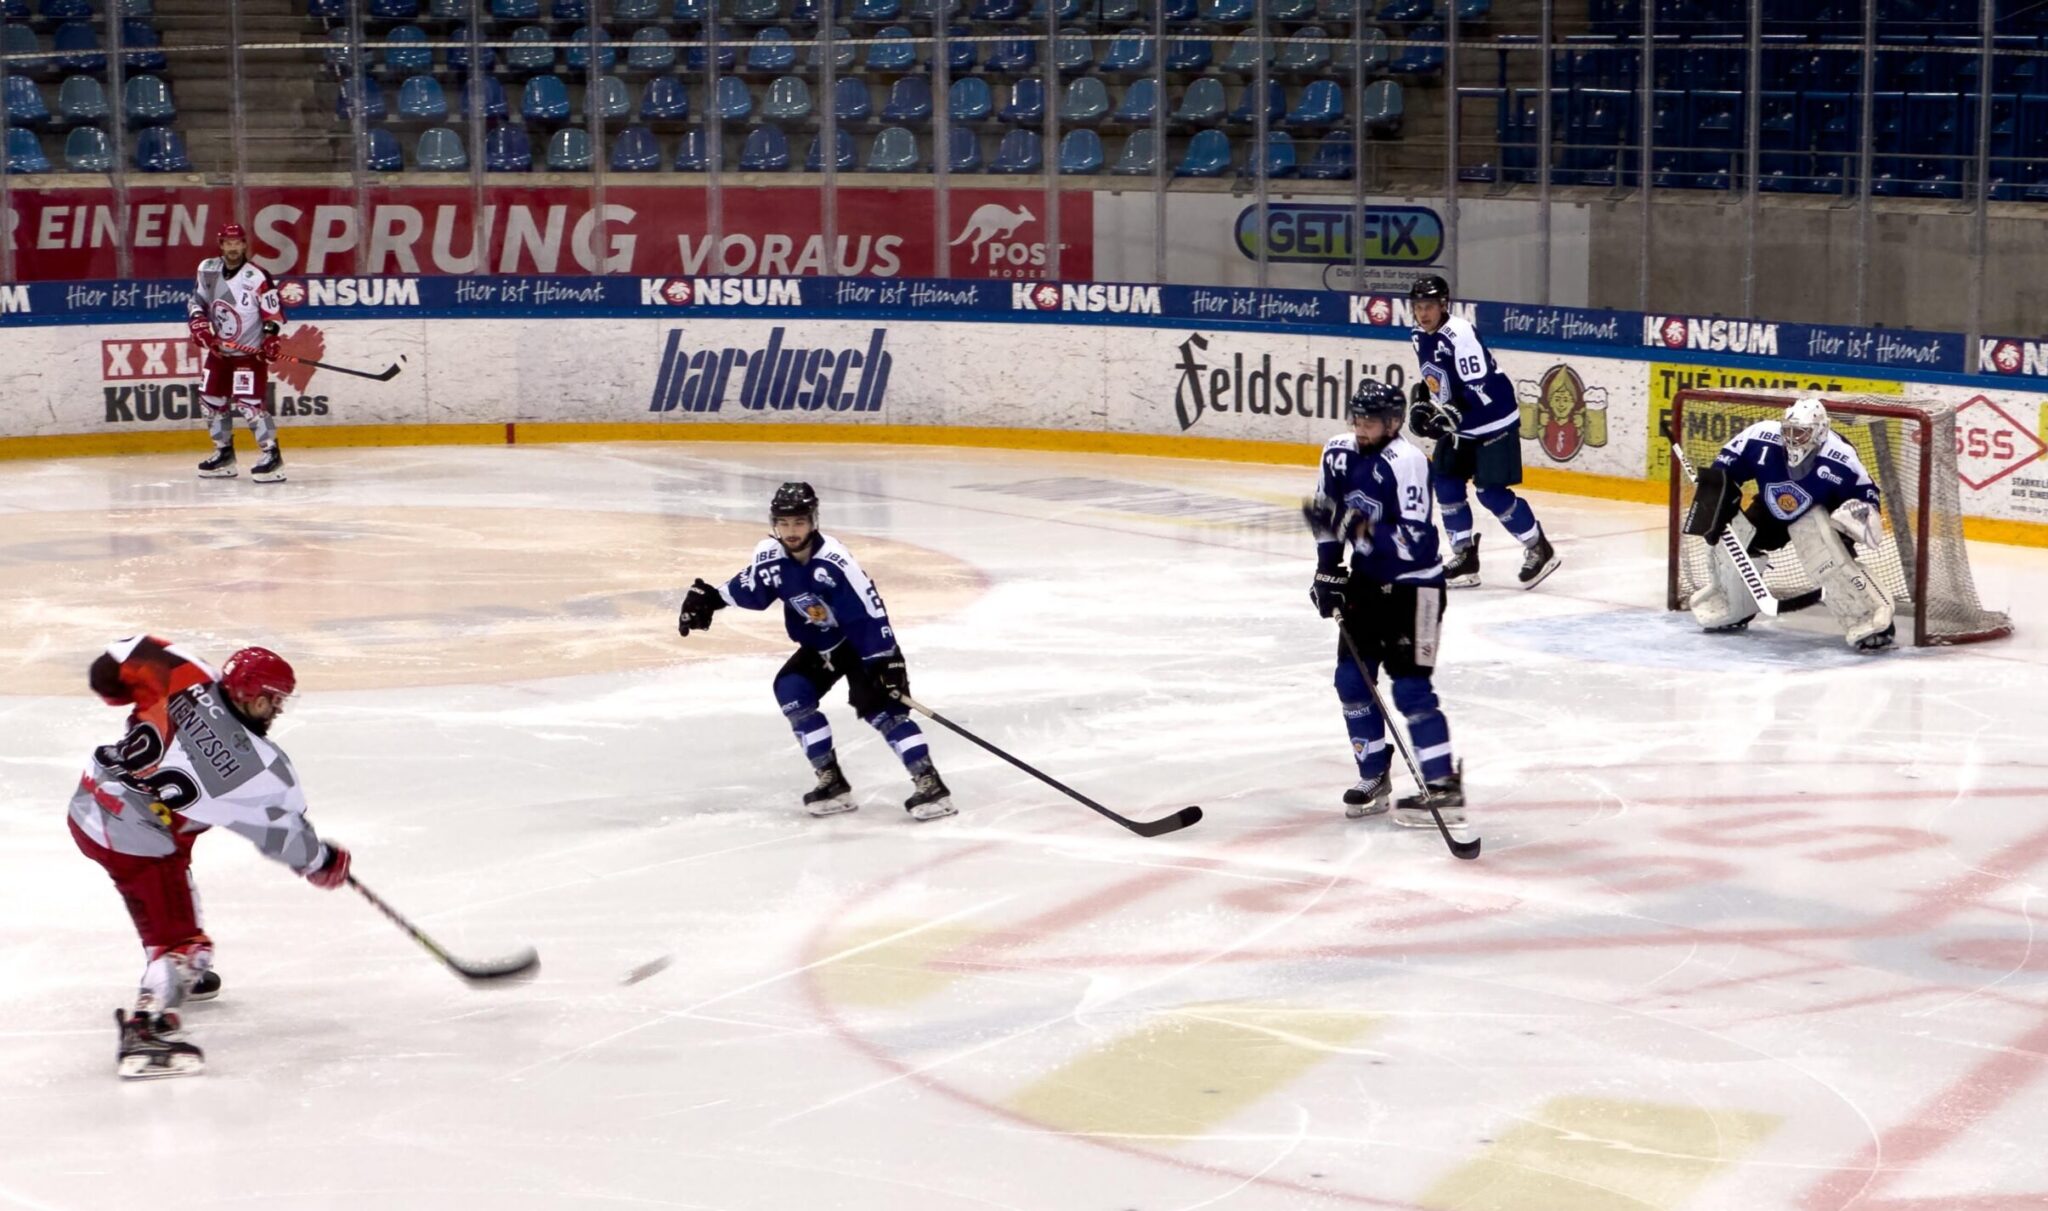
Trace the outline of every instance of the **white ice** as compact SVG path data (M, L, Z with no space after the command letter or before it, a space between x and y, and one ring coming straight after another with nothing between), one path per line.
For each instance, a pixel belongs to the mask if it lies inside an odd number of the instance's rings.
M1339 793L1355 778L1330 680L1336 638L1306 600L1311 553L1295 509L1309 470L1090 456L876 448L650 444L295 452L287 485L194 480L189 457L0 463L0 1164L0 1208L674 1208L952 1211L1404 1207L1553 1211L1694 1208L1908 1211L2048 1207L2048 900L2040 885L2048 851L2048 551L1972 546L1985 599L2015 613L2017 637L1985 646L1858 657L1805 621L1711 638L1664 609L1661 509L1533 494L1565 565L1533 594L1511 589L1513 544L1485 519L1488 587L1452 597L1437 682L1466 771L1481 859L1456 863L1435 834L1343 819ZM120 900L65 833L63 807L88 750L120 726L83 683L98 646L145 628L212 656L262 641L298 663L302 691L275 734L298 762L321 830L355 849L357 874L456 952L486 958L532 943L545 964L531 984L466 988L353 895L315 891L228 834L201 839L195 870L227 995L187 1013L210 1067L197 1079L123 1085L114 1075L111 1010L129 997L141 960ZM735 572L761 533L769 494L803 477L892 604L918 699L1130 816L1203 806L1202 824L1161 840L1140 840L935 726L926 729L962 814L926 825L906 819L902 767L837 693L828 707L862 810L816 821L796 806L811 779L768 688L788 647L773 616L724 611L708 636L675 636L682 586Z

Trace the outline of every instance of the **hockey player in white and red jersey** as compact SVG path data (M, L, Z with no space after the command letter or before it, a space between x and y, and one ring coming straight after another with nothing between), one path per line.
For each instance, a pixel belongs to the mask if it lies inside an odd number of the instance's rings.
M124 737L93 752L69 805L69 828L79 849L104 868L122 896L145 949L146 962L133 1012L118 1011L118 1074L129 1079L189 1075L203 1069L203 1052L182 1037L177 1011L183 1002L218 996L222 981L211 969L213 945L201 927L190 872L190 852L198 835L215 825L244 836L263 852L325 890L344 885L351 865L347 849L321 841L306 817L307 805L293 764L265 735L296 686L291 665L266 648L248 647L233 653L217 678L207 665L162 639L139 635L112 644L90 667L89 684L108 704L132 707Z
M206 357L200 396L216 451L197 468L201 477L234 477L233 418L240 412L263 455L250 474L259 483L284 481L275 417L270 413L267 396L269 365L279 357L283 316L276 286L268 274L247 259L247 235L238 223L221 227L216 241L222 255L201 261L188 307L188 329Z

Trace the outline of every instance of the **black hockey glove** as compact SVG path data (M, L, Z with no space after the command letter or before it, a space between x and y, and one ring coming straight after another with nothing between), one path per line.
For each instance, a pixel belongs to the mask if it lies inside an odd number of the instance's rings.
M718 589L700 578L695 580L688 590L681 606L678 623L679 634L686 637L694 630L709 630L711 623L712 615L727 604Z
M1454 406L1427 398L1427 389L1422 384L1418 384L1426 396L1417 402L1411 412L1409 427L1418 436L1438 441L1454 438L1462 421L1462 414Z
M902 654L898 651L865 660L865 668L884 695L893 698L908 697L910 692L907 671L907 665Z
M1322 617L1327 618L1346 607L1345 593L1348 579L1344 571L1319 568L1314 576L1311 587L1311 601Z

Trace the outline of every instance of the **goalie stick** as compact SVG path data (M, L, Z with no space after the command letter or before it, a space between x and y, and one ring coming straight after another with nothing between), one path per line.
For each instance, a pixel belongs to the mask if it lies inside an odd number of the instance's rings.
M439 961L464 979L474 983L529 975L537 971L539 964L538 954L530 946L509 957L489 962L469 962L456 958L357 880L352 874L346 877L347 884Z
M292 362L379 382L388 382L401 372L402 366L396 362L381 372L372 372L345 367L284 353L278 360ZM227 352L248 356L262 356L261 349L235 345L222 345L222 349Z
M1189 827L1202 819L1202 808L1191 805L1158 820L1144 822L1131 820L1085 796L933 711L906 694L895 694L891 694L905 705L1125 828L1142 837L1154 837Z
M1405 735L1395 723L1377 689L1376 685L1347 628L1341 610L1332 613L1339 627L1340 638L1347 653L1356 666L1376 709L1384 721L1416 783L1421 802L1430 812L1441 835L1454 857L1464 860L1473 860L1480 856L1483 838L1475 837L1469 841L1460 841L1452 836L1439 810L1429 798L1430 789L1422 774Z
M1721 549L1728 555L1740 578L1764 615L1774 617L1780 613L1780 602L1769 590L1747 552L1731 530L1724 527L1718 542ZM1697 473L1689 457L1678 440L1669 438L1671 450L1688 482L1697 485ZM1801 606L1810 605L1813 601L1802 601Z

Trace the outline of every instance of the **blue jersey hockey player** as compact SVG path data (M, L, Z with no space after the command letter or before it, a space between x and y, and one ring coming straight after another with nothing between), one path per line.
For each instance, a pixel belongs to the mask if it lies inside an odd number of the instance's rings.
M1411 337L1421 376L1414 388L1411 426L1417 435L1435 440L1432 483L1454 551L1445 576L1450 587L1471 587L1479 585L1479 548L1465 485L1475 484L1477 498L1526 549L1518 580L1523 589L1533 588L1559 566L1559 559L1527 502L1510 489L1522 479L1518 404L1512 384L1500 370L1469 321L1449 313L1449 286L1442 277L1426 276L1416 281L1410 293L1415 322Z
M899 698L909 696L907 668L880 594L845 546L817 529L818 498L809 483L783 483L771 501L771 537L759 544L747 566L720 586L696 579L682 604L678 627L682 636L709 628L714 613L730 604L757 611L781 603L787 634L799 647L775 676L773 692L817 776L817 786L803 797L805 808L817 817L855 809L851 789L837 763L830 726L819 708L822 696L844 677L853 709L889 742L913 778L914 790L904 808L920 822L954 814L948 790L931 762L925 739Z
M1397 389L1367 378L1358 388L1348 408L1353 432L1331 438L1324 447L1317 492L1304 504L1304 514L1317 541L1317 565L1310 598L1324 618L1341 612L1343 625L1366 665L1362 671L1339 639L1334 680L1361 780L1344 795L1347 816L1356 819L1388 810L1390 756L1386 726L1365 683L1384 665L1392 684L1392 703L1404 716L1428 790L1395 805L1395 822L1416 827L1433 827L1432 802L1450 825L1464 822L1461 772L1453 763L1449 730L1432 684L1445 599L1445 579L1433 514L1427 456L1401 435L1404 401Z
M1701 472L1683 530L1706 541L1712 574L1687 602L1701 626L1712 633L1744 629L1760 608L1719 541L1728 529L1751 555L1780 553L1789 543L1806 578L1813 582L1853 648L1873 652L1893 645L1893 600L1855 557L1855 544L1874 548L1882 539L1881 496L1851 444L1834 433L1823 401L1812 397L1794 403L1779 421L1761 421L1739 432ZM1746 510L1741 504L1742 484L1755 482L1757 495Z

